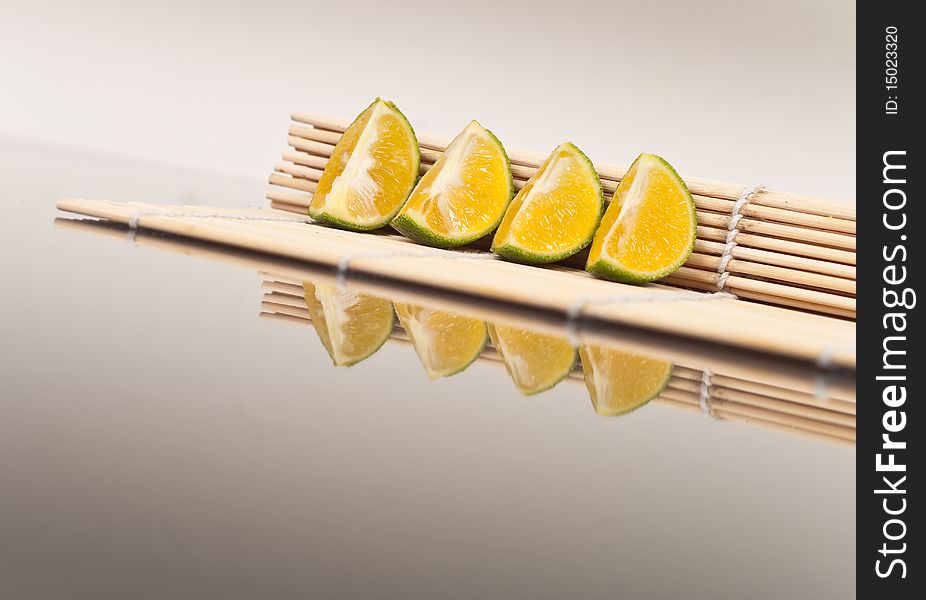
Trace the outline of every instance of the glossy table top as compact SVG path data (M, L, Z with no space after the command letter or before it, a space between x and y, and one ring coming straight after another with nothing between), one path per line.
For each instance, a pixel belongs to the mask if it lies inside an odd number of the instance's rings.
M565 383L532 398L519 395L504 369L481 360L454 377L430 382L409 345L388 342L372 357L351 368L335 367L313 328L260 318L263 279L254 269L131 243L126 236L97 235L55 225L54 200L63 195L231 206L262 205L263 184L20 145L0 144L0 191L7 216L0 224L4 287L2 297L0 399L0 598L188 598L845 598L854 592L854 448L700 415L655 402L614 419L596 415L584 385Z

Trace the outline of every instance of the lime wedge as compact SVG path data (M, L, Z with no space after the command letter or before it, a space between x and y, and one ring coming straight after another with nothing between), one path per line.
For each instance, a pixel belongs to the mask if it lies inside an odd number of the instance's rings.
M373 296L351 291L339 291L332 287L304 282L304 296L311 321L322 343L337 366L351 366L367 358L376 352L392 334L394 325L394 315L391 302Z
M408 335L425 370L431 379L446 377L456 374L464 370L477 359L486 345L487 339L486 325L483 321L458 315L453 313L404 303L395 303L396 311L400 322Z
M644 153L637 158L621 181L607 210L592 243L586 268L589 272L608 279L631 283L649 282L665 277L681 267L690 255L696 238L697 222L694 202L686 185L671 166L659 156Z
M406 236L420 243L445 248L459 247L487 235L497 227L511 199L514 187L508 158L500 141L476 121L472 121L451 143L435 164L420 180L406 203L392 222L393 227Z
M589 245L601 217L604 198L599 176L588 157L572 143L564 143L556 148L514 198L507 210L494 238L492 251L505 259L531 264L541 264L563 260Z
M394 104L377 98L347 129L335 147L319 181L307 213L318 221L350 230L363 231L379 228L389 222L407 199L418 177L420 157L417 139L410 124Z

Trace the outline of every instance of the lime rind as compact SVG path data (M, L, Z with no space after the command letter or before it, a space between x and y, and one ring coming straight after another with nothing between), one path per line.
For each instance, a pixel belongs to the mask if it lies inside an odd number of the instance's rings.
M604 191L598 173L589 157L579 148L571 142L566 142L554 150L555 153L561 146L569 146L585 163L597 186L599 202L597 217L594 224L590 229L587 235L574 246L560 252L543 254L535 252L513 243L509 242L496 246L493 240L492 252L509 261L535 265L552 263L564 260L586 248L593 240L604 212ZM528 183L532 181L539 171L538 170Z
M596 262L589 261L585 268L588 272L606 279L626 283L636 284L652 282L671 275L687 262L693 250L696 238L697 224L697 216L693 198L687 186L672 165L660 156L653 154L641 153L635 160L628 171L644 157L648 156L659 162L662 166L672 177L688 200L690 208L690 223L692 235L686 250L677 260L670 265L660 270L651 272L641 272L628 269L608 258L603 253Z
M349 222L323 212L316 215L310 215L318 223L339 229L361 233L373 231L383 228L388 222L388 220L384 222L377 221L370 224L358 224Z
M445 249L453 249L479 239L483 235L475 235L471 238L456 239L452 240L435 233L407 213L397 215L391 222L390 226L406 237L417 243L429 246Z
M485 228L465 236L451 238L435 232L410 214L406 212L394 217L390 223L393 228L401 234L418 243L444 249L453 249L476 241L495 231L503 219L505 211L515 194L513 177L510 165L510 159L503 144L492 131L484 127L474 119L470 124L474 123L479 126L481 130L487 134L500 151L505 163L505 171L507 175L508 196L504 208L496 220ZM406 199L406 203L414 191L414 188Z
M394 102L376 97L374 101L356 116L349 126L345 129L345 133L352 127L370 110L377 104L381 102L395 113L405 123L414 151L414 180L403 199L392 212L373 222L361 224L353 223L334 216L322 210L316 212L311 210L311 203L306 213L319 223L342 229L358 232L367 232L382 228L390 222L404 205L420 178L420 147L415 130L407 118ZM338 149L339 141L331 153L331 157L339 156Z

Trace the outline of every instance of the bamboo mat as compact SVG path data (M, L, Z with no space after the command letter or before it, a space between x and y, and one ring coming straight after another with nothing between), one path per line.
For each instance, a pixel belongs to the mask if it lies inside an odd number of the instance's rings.
M503 262L486 253L436 250L415 245L398 236L357 234L299 222L291 213L269 209L232 210L197 206L179 206L72 199L60 200L57 207L62 210L198 240L263 253L334 270L338 284L353 287L361 277L450 293L471 303L488 302L526 310L545 312L562 321L580 339L608 326L636 330L775 356L827 367L855 368L855 328L853 322L658 285L632 286L596 279L579 270L563 267L541 268Z
M682 288L709 291L720 289L734 293L739 299L854 320L856 312L856 219L854 206L760 187L751 187L685 176L685 180L693 194L698 216L697 238L693 252L684 266L660 283ZM293 113L287 136L288 150L284 151L269 179L271 187L267 194L273 208L305 214L325 165L350 120L308 113ZM522 187L546 156L533 152L508 149L516 189ZM441 137L418 133L423 173L439 158L449 140ZM608 201L625 170L624 166L595 162ZM580 255L565 263L581 269L583 265Z
M797 390L779 385L774 372L759 373L758 380L742 379L714 372L694 369L683 364L674 364L671 381L653 402L697 412L725 421L741 422L825 441L854 445L856 434L856 406L854 401L818 396L805 390ZM305 302L302 282L274 274L266 274L262 286L265 291L261 305L260 318L302 325L312 324ZM478 361L503 367L503 360L490 341ZM394 344L411 345L411 339L399 324L389 340ZM582 363L578 363L564 382L585 385ZM625 348L621 350L642 354L639 348Z

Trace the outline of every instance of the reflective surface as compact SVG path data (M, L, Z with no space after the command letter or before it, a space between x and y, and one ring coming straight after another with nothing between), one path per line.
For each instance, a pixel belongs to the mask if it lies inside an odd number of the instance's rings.
M854 590L854 448L733 419L715 420L661 398L616 418L597 415L578 369L545 392L525 397L518 388L534 384L530 369L503 368L495 341L458 375L430 379L419 357L428 350L402 341L409 333L400 325L377 351L351 367L337 367L310 322L302 282L325 285L331 281L260 265L142 236L133 244L121 230L96 231L55 223L55 198L64 195L221 205L261 204L262 184L0 144L3 205L9 215L0 225L5 280L0 328L3 343L0 388L0 596L15 598L561 598L713 598L848 597ZM651 344L643 355L674 363L672 388L697 400L697 370L714 355ZM430 299L378 294L386 300L456 313ZM433 357L430 368L466 363L466 349ZM469 316L496 326L501 320L481 313ZM771 370L769 382L790 375Z

